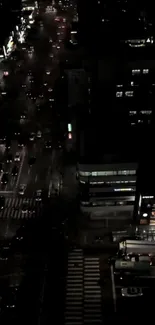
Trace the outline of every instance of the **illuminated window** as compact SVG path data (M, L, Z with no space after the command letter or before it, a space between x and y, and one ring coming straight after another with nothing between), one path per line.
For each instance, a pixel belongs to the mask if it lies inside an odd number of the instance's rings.
M148 74L149 73L149 69L143 69L143 74Z
M136 75L140 74L141 70L140 72L140 69L132 69L132 75Z
M120 92L116 92L116 97L122 97L123 96L123 92L121 90Z
M133 97L134 93L133 91L126 91L125 94L126 97Z
M129 115L131 115L132 116L137 114L137 111L129 111Z
M79 171L79 175L82 176L86 176L87 177L91 176L91 173L89 172Z
M136 175L136 170L122 170L118 171L97 171L89 172L79 171L79 175L82 176L88 177L92 176L96 177L94 176L111 176L124 175L122 176L131 175ZM115 183L116 183L116 181L112 181ZM123 183L125 182L123 181L122 181ZM133 182L135 182L134 180Z
M140 111L141 114L148 115L152 114L152 110L149 110L145 111L144 110Z
M92 176L110 176L117 175L117 172L115 171L94 171L93 173L92 171Z
M121 84L117 84L116 87L118 88L122 88L124 86Z
M131 188L115 188L114 190L115 192L124 191L135 191L135 189Z
M135 175L136 174L136 170L123 170L121 171L122 170L118 171L118 175L125 175L123 176L128 175Z

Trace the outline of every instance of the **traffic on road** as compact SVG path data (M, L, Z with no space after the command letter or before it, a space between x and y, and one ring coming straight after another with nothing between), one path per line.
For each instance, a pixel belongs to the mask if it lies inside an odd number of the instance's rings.
M59 160L63 153L65 137L62 133L60 138L59 126L61 117L58 112L55 97L55 82L61 78L60 60L63 56L67 25L66 14L56 8L45 3L41 3L35 21L28 33L25 42L19 45L11 55L0 64L0 175L0 279L0 323L13 320L22 323L39 323L42 316L40 301L44 296L44 279L47 269L48 261L45 253L47 249L45 236L46 230L42 228L42 219L47 217L51 203L47 200L57 200L63 186L62 173L59 167ZM58 239L63 236L59 230L57 234ZM52 226L52 237L55 233L55 226Z

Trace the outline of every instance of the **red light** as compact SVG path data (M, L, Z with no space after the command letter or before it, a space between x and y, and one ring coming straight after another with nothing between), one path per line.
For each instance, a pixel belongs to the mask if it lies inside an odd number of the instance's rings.
M72 134L70 132L68 135L69 140L70 139L72 139Z

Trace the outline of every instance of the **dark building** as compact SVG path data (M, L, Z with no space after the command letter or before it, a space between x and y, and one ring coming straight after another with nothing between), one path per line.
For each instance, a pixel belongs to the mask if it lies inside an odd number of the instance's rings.
M12 31L19 20L21 7L21 0L12 1L8 0L7 1L1 0L0 5L0 28L1 32L0 37L0 44L3 45L5 40L9 35L11 31Z

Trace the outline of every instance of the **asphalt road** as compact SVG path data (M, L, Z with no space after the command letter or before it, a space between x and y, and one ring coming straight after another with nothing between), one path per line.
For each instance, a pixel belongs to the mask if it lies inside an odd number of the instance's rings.
M43 22L43 27L41 27L39 22L36 22L27 36L26 42L32 45L34 49L33 53L29 54L28 51L20 49L20 59L16 60L8 59L7 63L1 63L0 80L1 91L7 89L7 95L1 98L1 112L5 119L1 121L2 127L2 134L8 136L11 132L11 147L9 151L12 155L12 162L6 163L7 153L3 144L0 147L0 158L3 163L4 172L8 172L8 182L6 185L0 184L0 194L6 197L13 197L18 198L18 190L21 183L26 185L24 197L29 198L33 198L37 189L48 190L49 186L54 176L54 183L56 179L57 186L60 180L59 174L56 168L57 155L59 150L55 150L55 141L57 141L55 134L55 124L53 110L56 110L53 90L55 82L60 75L59 64L59 57L63 58L64 46L63 42L65 38L66 24L61 17L60 21L55 21L56 13L47 13L41 8L41 18ZM12 234L12 221L8 214L5 227L5 220L2 221L2 230L0 235L10 236ZM20 132L22 138L26 138L26 144L22 147L18 147L18 136L14 134ZM10 172L15 164L18 168L18 175L13 177ZM37 161L29 168L28 159L34 155ZM45 144L46 139L52 141L52 148L46 149ZM4 79L3 76L4 66L9 72L9 76ZM20 161L16 162L13 159L18 151L20 154ZM35 137L34 141L29 140L30 132L35 132ZM36 134L39 129L42 133L41 138L37 138ZM33 81L32 83L28 71L32 71ZM37 96L37 101L31 98ZM25 119L20 117L25 114ZM36 106L39 105L39 113ZM14 225L17 220L13 220ZM31 94L27 95L28 90ZM52 126L49 131L49 125ZM0 177L2 179L3 172ZM19 224L19 219L16 223Z

